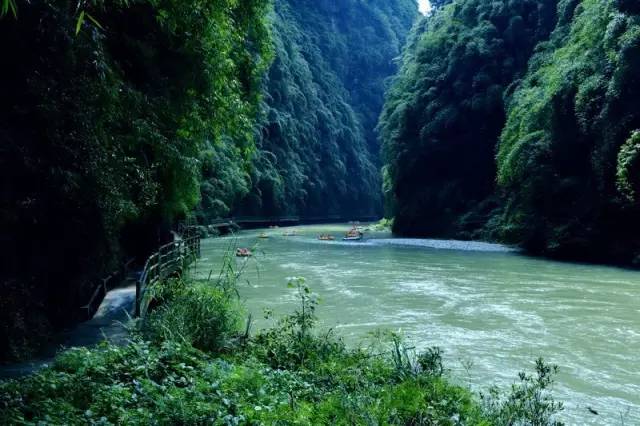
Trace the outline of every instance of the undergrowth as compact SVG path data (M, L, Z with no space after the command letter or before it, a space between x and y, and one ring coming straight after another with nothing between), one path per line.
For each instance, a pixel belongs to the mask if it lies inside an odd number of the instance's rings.
M229 285L228 274L216 283L187 283L177 280L169 281L156 296L159 302L132 334L131 342L123 347L104 343L92 349L78 348L62 352L51 366L32 376L0 383L0 424L69 424L192 425L197 424L230 425L491 425L513 424L552 425L555 414L563 408L547 394L555 369L538 360L536 377L522 372L519 380L505 395L494 389L478 398L470 390L450 383L438 347L416 354L394 333L379 333L375 345L351 349L331 332L318 330L316 314L317 299L303 279L293 279L289 284L297 293L301 304L295 312L277 321L274 327L249 336L249 326L243 328L240 320L241 310L235 289Z

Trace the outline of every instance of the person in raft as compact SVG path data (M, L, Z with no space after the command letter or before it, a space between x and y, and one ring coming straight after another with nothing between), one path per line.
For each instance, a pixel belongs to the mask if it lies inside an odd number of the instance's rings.
M236 251L236 256L239 257L247 257L251 256L251 252L246 248L237 248Z

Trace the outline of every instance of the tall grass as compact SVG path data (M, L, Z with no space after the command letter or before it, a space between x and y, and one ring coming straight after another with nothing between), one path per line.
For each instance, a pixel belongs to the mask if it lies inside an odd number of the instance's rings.
M152 298L154 302L150 311L139 326L143 337L157 344L167 341L173 341L189 345L204 351L214 353L221 351L230 341L238 335L244 310L239 301L237 282L242 274L245 263L238 269L234 256L235 242L230 244L224 255L220 272L215 280L211 281L211 273L207 282L186 282L181 279L172 279L159 283L151 289Z
M165 341L173 341L187 344L201 350L214 353L221 351L232 338L238 334L240 327L242 310L237 300L218 288L208 286L203 283L190 286L186 286L174 294L170 300L149 313L142 329L144 336L154 343L159 344Z

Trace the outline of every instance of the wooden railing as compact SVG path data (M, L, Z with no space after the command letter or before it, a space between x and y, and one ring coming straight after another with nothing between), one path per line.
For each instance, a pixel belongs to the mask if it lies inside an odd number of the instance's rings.
M87 313L82 315L88 320L94 316L107 293L112 289L114 285L118 285L121 281L125 280L128 274L130 267L135 262L133 258L122 265L122 267L118 270L113 272L104 278L102 278L95 288L87 304L82 306L81 310Z
M153 254L147 260L143 270L136 284L136 296L135 315L142 318L146 315L151 299L150 288L160 283L169 277L182 275L191 264L195 262L200 255L200 238L197 232L186 232L184 238L162 246Z

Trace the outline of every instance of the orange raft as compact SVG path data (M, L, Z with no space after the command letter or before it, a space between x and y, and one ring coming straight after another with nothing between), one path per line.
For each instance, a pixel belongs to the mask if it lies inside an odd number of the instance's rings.
M318 240L323 241L331 241L335 240L335 237L331 235L327 234L322 234L318 236Z
M250 257L252 256L252 252L248 249L246 248L237 248L236 251L236 257Z

